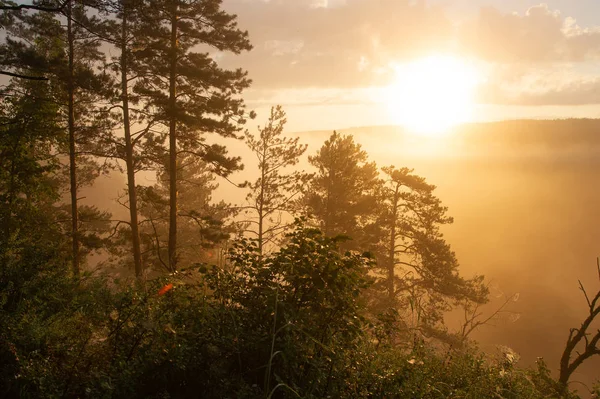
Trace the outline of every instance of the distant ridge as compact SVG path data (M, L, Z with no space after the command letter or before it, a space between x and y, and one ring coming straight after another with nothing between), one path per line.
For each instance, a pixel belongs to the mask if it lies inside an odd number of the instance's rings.
M439 137L423 137L423 140L446 140L462 147L471 147L484 148L489 146L514 148L535 146L558 150L576 147L600 147L600 119L580 118L549 120L525 119L469 123L457 126ZM360 143L365 139L375 139L379 140L392 139L396 141L414 140L420 136L409 132L401 126L388 125L368 126L339 129L337 131L344 134L353 134ZM334 130L315 130L310 131L294 133L304 138L325 140Z

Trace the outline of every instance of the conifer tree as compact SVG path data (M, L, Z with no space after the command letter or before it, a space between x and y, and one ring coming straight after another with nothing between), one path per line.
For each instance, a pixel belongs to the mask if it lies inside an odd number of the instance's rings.
M144 3L140 0L106 0L95 3L96 8L105 18L93 27L99 39L116 47L121 54L114 57L110 65L112 70L117 76L115 80L115 90L108 92L108 101L118 112L113 111L114 125L113 129L105 131L100 140L101 148L101 155L121 160L125 165L125 172L127 180L127 190L128 202L122 205L128 207L129 217L129 234L134 267L136 279L142 279L144 269L142 259L139 226L137 189L135 176L137 172L148 167L148 159L143 157L139 148L153 124L152 119L135 107L138 103L136 96L131 94L131 87L139 70L135 50L142 40L140 30L135 28L140 25L139 16L143 14L143 7ZM141 127L134 131L133 124ZM121 138L121 129L124 134Z
M379 206L380 214L378 220L381 238L377 254L378 268L384 272L379 285L387 294L386 306L404 309L411 308L414 312L419 314L420 322L431 327L443 322L443 312L450 310L456 301L467 300L483 304L487 299L487 290L481 277L466 279L460 276L456 257L440 230L440 226L454 222L447 214L447 209L434 194L435 186L427 183L424 178L414 174L411 168L382 167L384 177Z
M118 46L121 52L120 61L120 70L122 108L124 137L125 157L127 177L127 188L129 200L130 223L135 273L139 280L142 276L143 268L141 252L138 217L137 202L137 196L135 180L136 164L134 157L135 149L135 138L132 137L132 129L130 115L130 102L129 89L131 57L131 43L135 38L135 34L132 35L132 22L135 22L134 17L137 14L132 1L124 0L120 2L119 14L121 29L118 39Z
M37 2L30 4L17 3L5 0L0 0L0 29L4 29L11 26L15 20L15 15L28 10L49 13L58 13L64 10L67 5L72 0L63 0L54 4L41 4ZM43 76L42 71L24 71L20 63L15 63L15 59L10 56L5 50L5 46L0 45L0 74L14 78L27 80L40 81L47 81L49 77Z
M73 22L73 1L68 1L65 14L67 21L67 50L68 64L66 80L67 110L67 114L69 153L70 191L71 203L72 241L72 262L73 272L76 276L80 272L79 233L78 229L79 224L77 176L75 125L75 36Z
M81 210L79 204L78 192L80 187L91 182L101 169L89 155L93 153L94 139L104 127L104 120L97 111L97 104L106 85L106 76L98 73L95 69L104 56L99 50L100 41L85 28L89 25L86 7L81 1L70 0L60 7L60 13L35 12L33 13L21 12L16 16L17 20L8 29L12 36L6 39L4 47L11 56L7 63L19 66L21 74L41 74L50 80L54 98L48 100L60 103L59 113L62 117L65 130L65 139L61 144L68 155L68 162L72 255L72 271L76 276L80 270L81 252L80 247L82 235L79 225L87 220L79 221ZM86 212L94 217L107 216L89 208ZM46 5L58 7L58 1Z
M198 156L213 166L215 172L225 175L240 167L239 158L228 157L225 146L207 143L207 134L214 134L226 138L235 136L244 121L243 101L239 97L240 92L250 84L245 72L239 69L233 71L221 69L208 53L197 52L197 48L211 48L224 52L240 53L251 48L247 33L238 29L235 16L221 10L221 0L155 0L147 2L143 23L144 49L139 52L144 68L141 72L143 76L136 84L136 92L142 96L147 104L147 112L164 127L163 133L154 138L158 156L169 176L169 250L168 263L171 271L177 271L177 185L178 155L184 153Z
M280 231L290 225L291 221L289 215L294 210L294 202L304 186L310 177L308 174L298 171L286 172L285 168L298 164L300 158L306 150L307 146L298 143L299 138L290 138L282 136L286 121L286 115L281 106L272 107L267 124L263 128L259 128L259 136L258 139L246 131L246 143L258 159L258 169L260 177L254 182L249 185L250 191L246 199L249 203L245 213L252 212L254 217L247 222L256 227L249 230L257 236L259 250L262 255L265 244L273 243Z
M24 80L11 82L10 86L14 94L0 101L0 227L0 241L3 246L16 237L25 237L39 222L43 213L45 220L58 213L54 206L59 198L59 186L56 177L60 165L58 157L53 150L61 141L63 132L58 114L59 108L55 103L45 100L51 95L50 85L46 82Z
M183 263L189 265L216 260L216 250L219 244L225 241L236 228L230 221L237 211L223 201L213 202L212 194L218 187L212 168L198 157L191 155L182 155L178 161L183 167L178 170L179 194L178 255ZM168 255L169 199L169 176L165 171L159 174L157 184L140 189L140 213L144 218L141 231L142 240L145 247L145 262L155 270L163 269L169 272Z
M368 161L367 153L359 145L355 143L352 136L342 136L335 131L314 156L309 157L309 161L317 170L307 189L301 201L307 214L316 220L317 225L328 236L346 235L353 240L343 245L349 249L360 249L367 252L376 242L376 211L378 198L379 180L376 164Z

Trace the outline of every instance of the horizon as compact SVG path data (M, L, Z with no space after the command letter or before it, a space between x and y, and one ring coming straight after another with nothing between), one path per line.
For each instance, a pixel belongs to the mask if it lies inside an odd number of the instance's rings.
M451 134L453 130L456 130L466 126L498 124L516 122L557 122L580 121L595 121L600 122L600 116L598 117L575 117L553 118L526 118L504 119L481 121L472 121L460 123L451 127L441 135ZM286 131L286 134L290 135L294 135L306 133L330 133L334 131L341 131L366 129L375 128L390 128L403 129L405 133L417 136L421 136L423 133L413 132L407 127L401 124L375 124L373 125L367 125L347 126L338 128L330 129L293 130ZM249 125L254 121L251 121L247 123ZM260 120L260 115L256 118Z

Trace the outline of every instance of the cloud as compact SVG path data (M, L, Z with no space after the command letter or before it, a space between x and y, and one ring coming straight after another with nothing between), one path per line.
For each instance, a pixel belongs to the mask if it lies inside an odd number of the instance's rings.
M329 103L370 101L366 99L343 97L337 90L345 91L389 84L394 72L392 64L434 53L455 53L483 61L493 67L494 73L489 76L488 84L480 88L479 97L482 103L512 105L574 105L600 103L600 80L580 74L572 65L584 65L600 61L600 28L582 28L575 20L543 4L530 8L523 13L503 13L492 7L484 7L471 17L457 22L451 21L442 7L427 6L423 0L225 0L225 9L238 15L239 27L248 30L255 49L240 56L219 54L219 63L226 68L240 67L247 69L254 83L249 101L260 105L279 98L275 93L294 95L300 104L312 104L319 99L306 96L302 90L322 90Z
M302 107L313 106L342 105L366 105L374 102L381 93L375 89L369 88L355 88L349 89L327 88L316 90L309 88L299 88L297 89L284 89L274 92L268 89L251 89L246 92L245 101L251 107L269 107L274 104L280 104L284 106Z
M242 66L248 70L256 88L327 87L363 87L388 81L390 62L449 47L454 28L441 9L426 7L421 1L416 4L408 0L348 0L344 2L336 1L320 2L305 0L285 0L259 1L230 0L224 4L227 10L237 14L240 27L249 31L254 50L241 56L224 55L220 62L227 66Z
M478 102L484 104L535 106L574 106L596 104L600 104L600 72L597 67L587 71L583 70L577 64L563 63L556 63L542 67L522 64L507 66L497 66L487 83L478 89Z
M527 90L516 93L509 93L496 86L483 89L480 97L482 103L501 105L547 106L576 106L583 105L600 104L600 78L589 80L576 80L562 86L543 90Z
M569 17L565 19L563 29L568 45L569 52L568 54L572 60L582 60L589 59L598 60L600 57L600 28L598 27L585 29L578 26L575 19Z
M494 8L486 7L481 9L477 18L467 23L460 29L459 40L462 50L479 58L496 62L536 62L581 61L598 59L600 55L600 28L584 29L578 26L575 19L568 17L563 17L559 11L550 9L547 5L542 4L530 8L524 15L514 14L503 14Z

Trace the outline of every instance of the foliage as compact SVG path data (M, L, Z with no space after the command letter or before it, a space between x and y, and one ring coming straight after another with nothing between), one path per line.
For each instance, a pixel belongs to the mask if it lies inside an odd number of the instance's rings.
M367 276L370 260L357 254L342 254L338 252L338 240L325 237L317 230L305 228L297 223L295 231L288 235L286 246L272 256L261 256L256 243L243 241L231 250L231 270L227 272L217 270L208 275L209 286L213 289L216 299L224 302L234 318L243 365L242 374L252 377L250 381L264 388L264 392L270 392L280 383L286 384L287 388L307 397L323 397L340 389L338 375L346 368L345 360L348 351L354 348L362 332L362 319L360 315L360 294L370 281Z
M358 369L362 369L353 385L349 386L343 397L360 397L433 398L524 398L538 398L557 397L557 392L553 386L546 383L552 380L548 368L519 370L512 359L503 354L494 358L486 357L472 349L459 352L450 351L445 353L436 352L425 346L416 345L410 352L400 353L393 348L386 347L372 348L364 348L357 356Z
M198 263L216 260L215 248L228 239L230 234L235 231L235 226L229 219L235 214L234 210L223 201L213 203L212 194L218 186L215 182L215 178L209 166L199 158L189 155L179 157L182 167L178 172L178 192L179 202L178 211L179 229L178 252L181 264L185 267ZM144 261L148 267L157 270L168 270L167 258L168 212L169 179L167 173L163 173L158 176L158 183L150 187L145 187L140 190L140 214L143 218L141 233L146 255Z
M257 180L249 184L249 193L246 198L250 206L244 207L246 215L251 212L253 218L247 221L250 225L248 230L256 235L259 250L262 254L268 244L275 244L276 239L284 229L290 226L290 221L285 219L294 209L295 199L300 193L311 176L300 171L286 171L285 169L298 164L300 158L306 150L307 146L298 143L299 138L290 138L282 136L286 121L286 115L281 106L272 107L267 124L263 128L259 128L259 136L258 139L246 131L246 142L250 149L257 156L259 176Z
M344 244L344 248L370 250L377 241L376 234L377 191L379 184L378 173L375 163L368 162L366 152L362 150L360 145L355 143L352 136L342 136L335 131L314 156L309 157L309 162L318 170L306 189L301 201L304 206L305 213L315 220L317 225L328 236L344 235L353 239Z
M108 285L106 281L89 276L78 281L68 277L68 267L47 263L49 272L31 275L15 295L15 288L0 287L1 308L0 315L0 384L4 397L93 397L162 398L166 397L245 398L271 397L288 398L357 397L439 398L454 397L544 398L556 396L557 385L542 362L537 370L518 370L514 353L506 348L495 357L486 357L473 349L438 351L418 340L408 348L390 345L376 338L380 325L368 323L361 315L364 310L361 294L371 281L367 274L373 260L355 253L340 253L338 240L325 237L317 230L297 224L285 247L270 256L260 256L255 242L243 239L230 249L230 266L226 269L201 267L204 279L191 272L185 277L153 280L145 288ZM17 274L23 270L17 267L10 270ZM48 259L38 258L39 266Z
M429 328L439 327L443 322L443 314L451 309L455 303L467 301L480 304L486 302L488 293L481 276L468 280L460 276L456 257L440 230L440 226L453 222L452 218L446 215L447 209L434 194L435 186L427 183L424 178L415 175L410 168L383 167L384 178L380 193L378 224L381 239L377 250L378 268L383 271L380 283L374 288L387 291L387 299L383 303L406 311L412 315L405 318L414 320L413 327L423 325ZM381 302L385 295L381 292L375 297Z

